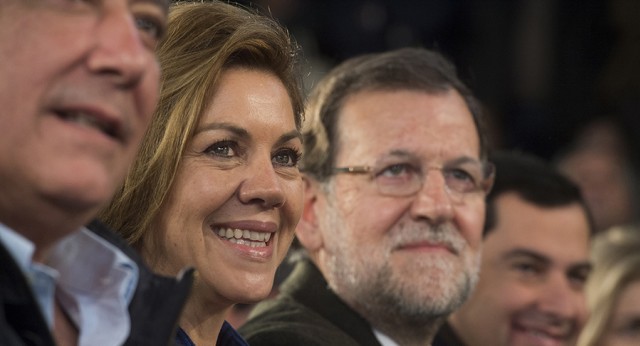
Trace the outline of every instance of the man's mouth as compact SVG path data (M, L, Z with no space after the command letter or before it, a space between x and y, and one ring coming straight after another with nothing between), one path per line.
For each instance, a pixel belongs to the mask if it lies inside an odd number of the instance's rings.
M59 111L54 112L58 115L57 116L66 121L71 122L86 127L96 129L109 137L119 141L123 139L116 121L111 121L91 114L87 112L79 111Z
M219 228L216 233L222 238L235 244L243 245L253 247L266 247L268 242L271 238L271 233L267 232L261 232L246 230L227 228Z
M568 333L553 332L545 330L538 328L531 328L520 326L515 326L515 328L518 332L528 336L528 338L531 338L536 341L535 344L543 346L548 346L563 345L570 339Z
M455 255L459 252L455 250L452 245L443 243L425 242L416 242L414 243L404 244L398 249L407 250L425 250L434 251L439 250L445 252L449 252Z

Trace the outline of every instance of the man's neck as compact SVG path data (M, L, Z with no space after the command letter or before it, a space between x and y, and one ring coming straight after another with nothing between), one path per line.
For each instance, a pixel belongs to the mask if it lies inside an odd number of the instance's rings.
M397 324L393 327L383 329L379 328L381 331L395 341L398 345L417 346L430 346L443 320L438 318L438 321L433 321L420 326L408 327L410 326L400 326Z
M401 320L403 319L390 318L387 314L384 319L385 320L367 318L374 327L386 335L400 345L415 346L428 346L430 345L438 330L445 320L444 318L437 318L419 323L414 323Z

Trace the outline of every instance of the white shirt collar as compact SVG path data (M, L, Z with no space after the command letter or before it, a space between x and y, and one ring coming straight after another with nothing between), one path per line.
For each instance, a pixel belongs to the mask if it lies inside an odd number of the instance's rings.
M373 332L375 336L382 346L399 346L399 344L397 343L388 336L385 334L374 328L373 327Z
M134 294L138 279L138 268L134 261L113 245L87 229L83 228L59 241L52 249L44 265L32 262L34 244L16 232L0 223L0 240L12 255L29 280L36 297L50 326L52 326L54 295L79 329L79 345L118 345L124 342L130 331L130 321L128 311L128 305Z

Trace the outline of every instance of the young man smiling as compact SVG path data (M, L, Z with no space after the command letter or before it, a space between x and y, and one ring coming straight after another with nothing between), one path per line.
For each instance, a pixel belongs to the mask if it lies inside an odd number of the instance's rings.
M507 152L492 155L491 161L495 163L498 173L493 189L486 200L488 213L485 231L480 280L473 294L467 302L449 318L448 323L440 331L433 346L466 346L574 345L586 317L586 303L584 295L584 284L590 271L589 254L589 241L593 228L588 211L577 186L541 160L524 154Z

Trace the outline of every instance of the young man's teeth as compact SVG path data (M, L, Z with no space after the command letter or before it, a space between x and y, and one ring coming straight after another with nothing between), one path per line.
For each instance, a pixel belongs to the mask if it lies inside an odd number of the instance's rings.
M550 335L547 334L543 332L535 330L531 330L528 332L537 338L550 338Z
M271 236L271 233L265 232L258 232L246 230L235 229L225 228L220 228L217 233L220 237L225 238L232 242L232 243L246 245L254 247L261 246L266 246L266 242L268 242Z
M97 124L96 120L92 117L91 117L84 113L78 112L68 112L64 113L64 118L76 123L89 126L96 126Z

